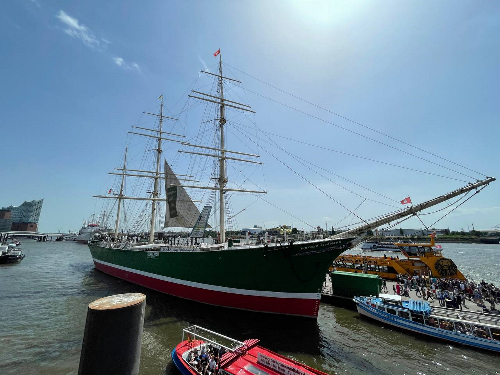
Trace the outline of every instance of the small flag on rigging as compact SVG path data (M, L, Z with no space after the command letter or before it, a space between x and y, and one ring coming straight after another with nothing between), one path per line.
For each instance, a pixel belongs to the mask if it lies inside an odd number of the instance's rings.
M401 204L411 204L412 202L410 197L406 197L405 199L401 200Z
M218 50L214 53L214 57L218 56L220 53L220 49Z
M109 189L108 194L111 194L112 193L112 189Z

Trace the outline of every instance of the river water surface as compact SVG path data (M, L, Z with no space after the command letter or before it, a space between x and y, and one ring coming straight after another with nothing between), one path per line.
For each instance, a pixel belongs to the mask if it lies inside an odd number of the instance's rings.
M325 304L321 305L318 320L299 319L243 312L203 305L160 294L111 277L94 269L88 246L70 242L54 242L40 243L25 239L21 245L27 257L19 264L0 266L0 374L77 374L88 303L108 295L135 292L147 294L140 374L180 374L171 361L170 353L182 338L182 329L190 324L197 324L239 340L258 338L263 346L296 359L330 374L500 374L500 356L424 337L408 334L360 317L356 312ZM474 279L500 284L500 245L443 244L443 255L452 258L463 273Z

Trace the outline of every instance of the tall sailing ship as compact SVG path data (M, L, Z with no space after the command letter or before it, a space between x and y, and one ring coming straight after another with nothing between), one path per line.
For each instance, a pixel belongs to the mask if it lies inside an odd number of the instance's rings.
M126 161L118 174L122 178L120 192L114 196L101 195L96 197L118 200L114 241L104 240L90 242L89 246L95 266L98 270L139 285L178 297L213 305L253 311L316 318L318 314L322 287L327 272L335 258L351 247L356 236L368 230L435 205L453 197L484 186L495 179L489 178L417 206L388 215L355 229L327 238L304 241L290 241L279 243L233 244L232 239L226 239L225 194L231 192L262 194L266 192L227 188L226 160L254 163L256 155L226 149L225 140L226 109L254 112L247 105L226 99L224 95L224 85L227 80L234 80L222 75L222 60L219 54L218 74L202 71L217 78L218 96L195 91L194 99L214 103L218 106L218 147L208 147L172 139L179 135L163 131L163 120L176 120L163 115L163 99L162 95L159 114L152 114L158 118L158 129L140 128L153 134L133 133L137 135L153 138L157 141L156 156L156 169L152 171L126 169ZM190 154L201 155L218 159L218 175L215 179L215 186L184 185L180 182L188 180L190 176L176 175L167 161L164 162L164 173L160 173L162 162L162 141L176 142L182 145L205 150L212 153L181 151ZM151 216L149 242L145 244L118 241L121 201L126 199L151 201ZM219 215L219 240L210 243L199 240L203 235L211 209L207 204L200 213L185 189L207 189L218 193ZM192 227L191 242L172 238L168 241L155 240L155 222L158 202L166 202L165 227ZM151 197L126 197L123 189L125 176L151 178L154 182ZM165 181L165 198L160 197L160 181Z

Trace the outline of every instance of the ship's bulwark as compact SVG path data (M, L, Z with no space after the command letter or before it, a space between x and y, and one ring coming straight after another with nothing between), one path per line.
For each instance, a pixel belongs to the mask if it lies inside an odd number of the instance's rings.
M320 292L329 267L337 256L350 247L350 239L316 241L279 246L244 248L236 248L220 251L172 251L166 246L163 251L145 251L110 249L94 244L89 244L90 249L96 268L110 275L168 294L204 303L233 308L263 312L311 317L317 317L320 299Z

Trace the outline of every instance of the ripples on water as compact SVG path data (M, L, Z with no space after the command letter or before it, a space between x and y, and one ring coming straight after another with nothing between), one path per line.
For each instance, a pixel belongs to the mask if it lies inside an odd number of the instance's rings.
M198 324L236 339L259 338L263 346L299 360L328 373L369 374L497 374L500 367L500 360L497 355L473 350L405 333L362 318L356 312L323 304L317 321L243 312L202 305L156 293L110 277L95 270L87 247L74 243L60 242L38 243L26 239L22 245L26 257L19 265L0 266L0 317L0 374L77 374L88 303L107 295L132 292L147 293L147 302L141 360L141 374L180 374L170 360L170 353L181 338L181 330L189 324ZM488 245L444 244L443 254L453 259L463 273L475 279L500 284L497 259L500 246Z

